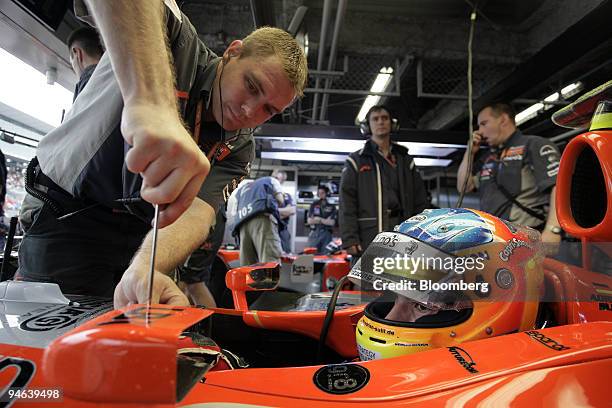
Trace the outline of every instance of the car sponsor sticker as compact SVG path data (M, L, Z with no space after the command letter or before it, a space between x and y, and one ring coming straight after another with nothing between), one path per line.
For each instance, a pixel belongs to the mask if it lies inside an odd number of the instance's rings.
M527 335L532 339L553 350L557 351L561 351L570 349L570 347L566 346L551 338L546 336L538 331L532 330L534 331L529 331L523 332Z
M467 351L459 347L453 347L448 347L447 348L451 354L455 359L464 369L470 373L475 374L479 372L475 367L476 363Z
M370 374L366 368L358 364L337 364L323 367L316 371L313 377L313 381L319 389L327 393L339 395L353 393L361 389L369 382Z
M360 360L365 361L375 360L381 358L381 354L372 350L370 350L363 346L358 344L358 350L360 358Z

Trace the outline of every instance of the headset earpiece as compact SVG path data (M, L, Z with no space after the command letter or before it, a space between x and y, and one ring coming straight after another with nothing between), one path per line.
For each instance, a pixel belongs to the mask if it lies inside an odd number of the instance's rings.
M399 122L397 118L391 118L391 131L392 133L396 133L399 132L400 128Z
M362 135L363 136L366 138L368 138L371 134L371 133L368 121L366 120L359 122L359 128Z

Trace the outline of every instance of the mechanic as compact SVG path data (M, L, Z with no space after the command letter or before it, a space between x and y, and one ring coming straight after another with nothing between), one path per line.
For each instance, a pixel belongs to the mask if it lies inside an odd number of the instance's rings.
M323 253L327 245L332 239L332 230L337 218L337 211L335 206L327 201L327 197L329 193L329 188L323 185L318 187L318 200L312 203L309 208L307 222L311 230L308 237L308 247L316 247L316 253L319 254Z
M339 222L343 246L351 255L358 256L379 232L392 230L395 225L428 207L425 187L415 167L414 161L406 148L391 141L391 132L399 130L398 121L392 117L389 109L381 105L375 105L367 112L365 121L360 124L362 134L369 138L362 149L350 154L345 163L342 173L340 189L340 217Z
M145 201L168 205L160 211L158 243L152 303L188 304L188 300L167 275L204 241L215 217L215 210L248 173L255 152L251 128L260 124L284 109L302 94L307 72L305 56L295 40L284 31L273 28L260 28L242 40L234 40L219 58L200 41L194 28L172 0L156 7L148 0L131 2L101 1L75 2L76 15L91 18L90 11L98 25L107 49L91 78L61 125L44 138L29 169L28 195L22 208L21 221L26 231L20 250L20 280L56 282L67 293L114 297L116 307L147 302L153 210ZM193 136L183 127L179 109ZM209 166L208 159L214 164L204 182ZM172 53L173 67L167 49Z
M283 191L283 202L278 209L282 225L279 229L279 234L281 241L281 245L283 253L291 253L291 234L289 231L289 225L290 219L296 212L296 207L294 203L293 198L289 193ZM271 177L276 178L282 186L287 178L287 173L284 171L276 168L272 173Z
M93 27L82 27L73 31L70 35L67 41L70 55L70 62L74 71L78 78L73 97L73 101L87 84L104 51L97 32Z
M514 110L508 103L498 102L484 107L478 114L478 129L473 135L472 155L473 165L472 176L467 178L466 193L477 189L479 193L481 210L512 222L539 230L542 234L543 241L547 243L560 243L562 231L556 216L555 203L555 186L560 160L560 154L556 146L547 139L537 136L525 135L516 127ZM469 157L467 149L458 171L457 188L460 192L465 184ZM480 149L480 145L483 141L488 143L489 149Z
M282 226L278 207L284 203L282 188L278 180L273 177L262 177L252 182L241 186L236 193L237 203L237 212L235 224L233 228L233 234L239 236L240 244L240 262L242 266L262 262L280 262L282 248L279 234L279 230Z

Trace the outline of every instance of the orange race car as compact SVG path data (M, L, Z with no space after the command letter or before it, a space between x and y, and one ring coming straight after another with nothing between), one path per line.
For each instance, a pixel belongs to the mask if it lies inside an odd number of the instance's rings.
M612 121L612 82L593 91L556 115L556 120L565 125L597 110L590 131L574 138L565 149L558 178L557 209L562 228L582 240L582 267L543 257L537 232L508 223L479 211L462 209L429 210L404 222L392 233L380 234L347 276L367 290L370 283L374 292L341 292L309 294L275 292L280 280L280 267L272 263L232 269L225 277L235 308L221 309L136 305L112 312L110 302L94 298L64 296L55 285L6 281L1 283L0 376L2 406L179 406L368 406L610 406L606 375L612 371L612 278L606 260L612 253L605 243L612 238ZM430 283L414 290L403 277L401 268L385 264L385 259L423 259L427 256L451 262L431 269L416 266L410 274ZM418 317L411 323L401 324L389 318L397 307ZM457 273L462 267L461 279L449 279L448 268ZM249 303L246 292L256 292L261 296ZM446 292L440 288L454 285L461 288ZM485 268L467 268L482 261Z

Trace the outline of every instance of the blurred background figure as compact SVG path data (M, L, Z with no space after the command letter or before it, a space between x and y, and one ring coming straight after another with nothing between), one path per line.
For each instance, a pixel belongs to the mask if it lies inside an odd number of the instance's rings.
M324 186L319 186L317 194L319 199L312 203L309 209L307 222L311 229L308 239L308 246L317 248L317 254L323 253L326 246L332 239L332 229L336 222L337 216L336 207L327 201L327 197L329 193L328 187Z
M279 234L281 241L281 245L283 253L291 253L291 234L288 227L291 217L295 215L296 211L296 207L293 198L290 193L283 192L283 203L279 205L278 209L280 217L280 221L282 224L282 228L279 228ZM275 169L272 173L271 177L276 178L281 185L287 180L287 174L284 170Z
M83 89L89 80L104 51L100 41L99 35L95 29L91 27L82 27L73 31L68 39L68 44L70 55L70 61L73 69L78 79L74 93L73 102Z
M240 240L240 265L248 265L260 262L279 262L282 250L279 231L283 226L279 212L279 206L285 203L280 182L274 177L262 177L248 184L243 185L236 191L237 205L237 210L233 232Z

